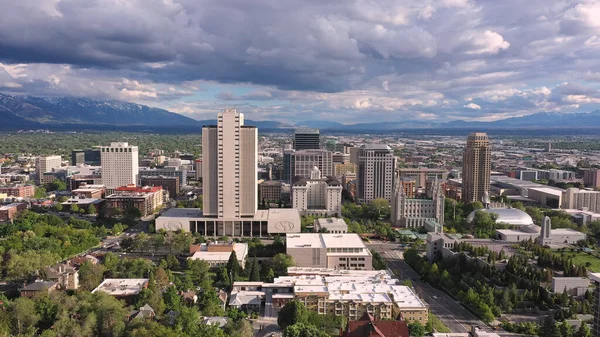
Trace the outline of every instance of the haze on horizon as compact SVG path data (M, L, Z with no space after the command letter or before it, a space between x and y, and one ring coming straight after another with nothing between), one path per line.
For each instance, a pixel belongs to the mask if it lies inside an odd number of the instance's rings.
M197 119L208 119L224 107L233 106L243 111L249 119L287 121L328 120L346 123L415 120L494 120L546 111L585 112L600 109L600 3L595 1L513 0L401 0L299 1L259 0L250 2L243 0L206 1L178 0L0 0L0 92L12 95L75 96L129 101L167 109Z

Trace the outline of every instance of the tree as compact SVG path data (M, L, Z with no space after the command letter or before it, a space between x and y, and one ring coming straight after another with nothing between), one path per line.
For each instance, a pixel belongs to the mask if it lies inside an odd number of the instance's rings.
M269 268L267 273L264 279L265 282L270 283L274 282L275 275L273 269L271 268Z
M260 281L260 272L258 262L256 259L256 257L254 257L252 263L251 271L249 279L249 281L254 282Z
M329 337L329 334L310 324L301 323L297 323L289 326L284 330L283 336L286 337Z
M131 224L141 217L142 215L141 211L138 208L134 207L127 207L124 211L123 215L126 222L127 223Z
M97 212L96 207L94 205L90 204L87 208L86 213L90 215L95 215Z
M238 279L239 275L240 267L238 259L235 250L233 250L230 255L227 265L227 270L230 276L230 281L232 284Z
M591 337L592 335L591 329L589 327L586 323L582 322L582 323L579 328L575 334L576 337Z
M276 275L281 276L283 275L287 275L287 268L293 266L294 264L293 258L290 256L282 253L278 253L280 254L276 254L272 259L271 257L270 263Z
M34 198L38 199L42 199L46 197L46 193L47 193L45 188L40 186L41 187L35 187L35 191Z
M175 286L171 286L164 292L163 297L165 304L167 309L175 311L180 311L182 307L181 302L181 297L178 292L176 287Z
M34 327L39 322L40 318L35 309L35 303L31 299L24 297L20 297L13 301L10 306L9 309L10 316L15 325L15 330L17 334L22 334L27 330Z
M232 318L223 328L223 330L227 336L234 337L254 337L254 329L249 320L243 319L233 320Z
M45 185L46 190L49 191L63 191L67 189L66 187L66 183L57 179L54 180L54 181Z
M558 327L554 318L552 315L547 315L549 316L546 316L542 323L539 327L539 331L538 335L548 337L561 337L561 333L559 327Z
M93 314L97 317L97 325L96 327L98 336L120 336L125 329L126 311L121 301L120 301L114 297L102 292L95 292L90 299L91 311L90 315Z
M211 279L209 273L209 266L207 262L202 260L197 260L187 259L187 270L186 274L190 276L191 281L193 282L195 286L200 286L204 290L212 288L212 284Z
M63 205L61 203L57 203L54 208L56 208L54 209L58 212L62 212L63 210Z
M71 204L70 207L70 212L73 213L78 213L79 211L80 210L78 205L76 204Z
M426 332L425 328L421 323L417 322L412 322L408 324L408 327L410 336L415 337L420 337L424 336Z
M368 206L369 217L375 220L384 219L388 219L390 215L391 209L390 204L388 200L382 198L378 198L371 201Z
M565 337L572 337L573 335L573 330L571 325L565 320L560 324L559 328L560 332L560 336Z
M113 235L118 235L124 231L124 227L123 224L119 223L117 223L113 225L112 230Z
M97 264L95 265L88 261L86 261L80 266L79 271L79 281L80 287L84 290L90 291L97 287L102 281L105 268L102 264Z
M229 274L226 267L221 267L218 269L217 276L215 285L219 288L229 290L230 286L232 285L231 281L229 277Z
M297 300L293 300L285 304L285 305L280 311L278 315L277 324L282 330L287 328L289 326L299 323L307 323L308 319L308 311L304 305L304 304Z
M157 286L161 289L165 287L169 284L169 276L166 271L163 268L159 267L154 271L154 276Z

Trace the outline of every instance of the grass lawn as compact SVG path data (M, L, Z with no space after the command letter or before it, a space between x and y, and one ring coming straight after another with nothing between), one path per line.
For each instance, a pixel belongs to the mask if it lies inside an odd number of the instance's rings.
M452 332L438 317L433 314L429 313L429 321L434 331L441 333L448 333Z
M594 256L584 252L564 252L564 256L572 258L574 263L578 265L582 265L586 267L589 271L594 272L600 272L600 258ZM560 252L555 252L556 255L562 256Z

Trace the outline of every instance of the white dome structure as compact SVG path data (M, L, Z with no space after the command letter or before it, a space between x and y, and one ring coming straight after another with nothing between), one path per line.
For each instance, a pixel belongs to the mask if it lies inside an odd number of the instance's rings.
M527 226L534 225L533 219L525 212L515 208L489 208L487 209L482 209L476 210L470 213L467 217L467 222L472 223L477 212L482 211L480 212L493 213L497 215L496 223L504 223L516 226Z

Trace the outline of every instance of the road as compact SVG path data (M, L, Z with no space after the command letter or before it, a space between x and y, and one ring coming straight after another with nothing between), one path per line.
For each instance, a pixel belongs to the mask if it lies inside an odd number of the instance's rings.
M429 306L431 312L439 318L447 326L454 332L468 332L471 326L475 325L488 331L491 331L484 322L480 321L476 316L468 311L444 292L434 288L426 282L421 281L420 276L411 268L406 263L403 259L402 250L398 250L398 244L375 243L368 243L368 247L380 253L390 268L400 271L400 279L410 279L414 288L417 293Z

